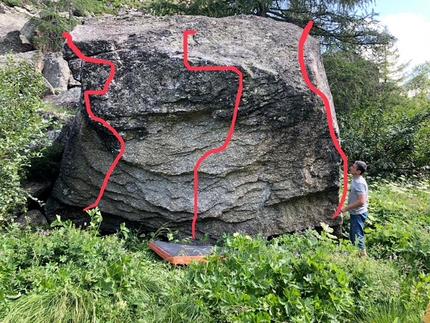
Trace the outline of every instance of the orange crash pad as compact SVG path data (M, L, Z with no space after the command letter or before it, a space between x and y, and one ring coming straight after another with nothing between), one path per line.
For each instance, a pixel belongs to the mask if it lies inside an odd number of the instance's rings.
M172 264L187 264L191 262L191 260L200 261L205 261L204 257L211 254L212 246L204 245L195 245L174 243L170 242L156 241L151 241L149 245L150 249L152 250L165 260Z

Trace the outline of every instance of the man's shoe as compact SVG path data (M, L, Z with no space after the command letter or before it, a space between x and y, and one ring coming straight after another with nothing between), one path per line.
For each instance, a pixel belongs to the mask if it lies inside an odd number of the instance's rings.
M367 256L367 252L366 249L364 249L360 251L358 255L360 257L366 257Z

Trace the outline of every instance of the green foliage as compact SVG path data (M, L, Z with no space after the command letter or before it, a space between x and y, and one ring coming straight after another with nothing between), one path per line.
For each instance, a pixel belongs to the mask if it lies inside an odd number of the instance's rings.
M378 258L391 259L399 264L397 266L402 268L403 272L410 272L413 276L420 272L430 272L430 209L428 202L430 199L430 184L425 182L409 183L404 180L398 183L392 182L383 182L378 185L372 185L370 203L371 207L370 211L373 219L372 224L365 229L367 245L373 250L373 254ZM395 199L391 198L395 195Z
M125 240L129 233L127 228L122 225L120 234L101 237L98 231L102 218L98 209L88 211L91 221L84 232L76 227L69 221L64 222L59 218L53 223L54 229L49 231L25 229L21 230L14 226L8 226L6 230L0 237L1 254L0 261L0 319L3 322L83 322L189 322L189 318L197 322L210 322L198 300L193 298L193 293L183 295L181 291L185 289L182 270L171 268L154 260L153 255L149 253L146 242L134 245L134 251L125 249Z
M324 61L328 78L333 95L334 103L337 108L337 115L343 147L350 160L365 160L369 166L368 172L372 175L403 174L424 173L430 164L429 148L430 144L430 99L422 96L410 97L397 82L391 78L389 69L385 63L367 60L351 52L338 52L324 54Z
M402 303L398 302L391 302L389 303L382 303L376 304L368 309L367 309L366 313L361 316L357 317L357 322L362 323L392 323L413 322L417 322L418 315L415 314L422 312L422 308L415 308L416 312L414 313L411 311L406 311Z
M426 62L414 67L410 73L409 73L405 87L407 91L410 91L416 94L429 95L430 93L430 61Z
M368 172L372 175L417 173L425 171L422 167L430 165L430 157L427 153L429 141L428 137L427 126L430 113L430 99L422 105L410 98L398 96L394 93L387 92L383 97L376 97L369 105L356 108L345 114L338 113L342 136L343 145L347 154L351 160L365 160L369 166ZM411 115L410 111L416 111L416 115Z
M430 276L422 273L411 277L403 276L398 284L400 288L400 297L396 297L388 301L375 302L362 311L356 313L354 321L360 323L391 323L396 322L400 323L405 322L418 322L424 313L427 304L430 299ZM374 296L371 292L365 297Z
M54 1L48 0L0 0L0 2L4 3L9 6L14 6L31 5L39 9L50 10L55 13L64 12L71 13L76 16L83 16L98 15L106 13L116 14L120 8L143 8L143 1L137 0L58 0Z
M371 210L366 234L369 258L358 258L356 249L347 241L330 239L325 230L319 233L313 230L280 236L269 241L241 233L226 235L207 262L192 263L189 267L169 267L149 252L146 240L142 242L122 224L117 235L100 236L98 229L103 218L97 208L88 212L91 220L82 231L68 221L56 220L51 231L22 229L10 224L0 236L0 322L197 322L346 322L362 323L379 322L418 322L430 298L430 273L427 266L428 233L421 236L423 243L409 243L418 237L421 229L429 226L429 201L430 188L428 183L406 181L399 185L380 180L371 182ZM400 230L405 224L400 219L410 224L405 230ZM389 219L393 225L384 226ZM402 246L407 246L407 251L402 250Z
M8 6L13 7L18 6L22 6L23 4L24 3L20 0L4 0L0 1L1 2L2 2Z
M41 16L42 18L37 19L37 36L34 37L33 42L34 46L44 52L56 51L60 51L65 40L62 37L62 32L69 31L78 24L78 20L74 18L67 18L60 16L57 12L47 9L42 11Z
M0 220L3 220L17 208L21 207L26 203L27 193L20 186L20 181L25 177L24 170L32 158L40 156L40 153L33 148L38 146L47 135L42 132L48 125L38 113L42 105L40 95L43 91L44 87L41 74L36 72L33 66L26 62L16 63L9 59L7 66L0 68L0 183Z
M374 1L370 0L356 0L350 1L338 0L334 1L328 0L297 1L293 0L286 1L268 0L238 0L234 1L224 0L153 0L146 5L146 9L154 15L173 15L177 14L200 15L215 17L222 17L240 14L251 14L291 23L303 27L312 19L315 27L310 31L312 35L318 37L325 48L354 48L362 46L373 46L377 44L385 44L392 41L392 37L385 32L379 32L375 27L377 23L371 14L358 14L357 8L365 9Z
M366 243L371 257L359 258L351 245L325 238L325 232L320 235L313 231L278 237L269 242L259 237L252 239L243 233L225 237L224 246L215 257L208 259L208 263L197 263L190 266L190 278L214 317L221 322L338 322L418 322L430 298L429 249L430 210L428 205L430 190L428 183L407 181L397 184L374 178L370 183L370 212L366 234Z
M372 259L359 259L352 246L336 242L314 231L309 230L300 234L284 235L269 242L259 237L252 239L248 235L241 234L225 238L224 248L217 256L209 258L207 263L195 263L191 265L190 278L218 322L355 322L353 318L371 305L383 301L387 302L400 296L399 282L401 278L397 269L389 263L378 262Z

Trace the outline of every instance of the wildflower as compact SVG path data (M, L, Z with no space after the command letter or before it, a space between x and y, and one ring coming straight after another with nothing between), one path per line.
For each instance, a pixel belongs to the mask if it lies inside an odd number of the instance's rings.
M51 234L49 232L38 228L37 229L36 228L37 232L46 236L48 236Z
M127 302L125 301L121 301L123 300L120 301L117 303L120 309L125 309L127 306Z

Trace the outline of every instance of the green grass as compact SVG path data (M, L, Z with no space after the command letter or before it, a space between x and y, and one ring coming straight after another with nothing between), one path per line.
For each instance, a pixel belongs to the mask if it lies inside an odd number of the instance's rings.
M224 236L218 253L206 263L195 263L185 267L174 267L163 262L149 250L148 243L122 225L117 235L101 236L97 233L102 216L93 210L90 215L92 219L85 230L77 229L69 222L57 221L49 231L18 228L12 225L5 227L0 237L0 322L203 322L331 322L352 323L419 322L430 297L430 273L428 267L428 196L430 192L428 183L397 183L381 181L371 185L371 197L373 220L366 234L370 258L357 258L357 250L346 240L331 239L328 234L310 230L300 233L285 235L269 241L259 237L249 237L244 233Z
M100 237L97 232L99 219L96 214L86 231L74 227L70 222L57 222L58 227L48 232L43 230L32 231L31 229L21 230L15 226L9 226L0 238L2 256L0 260L0 322L66 322L70 320L78 322L188 322L180 317L201 317L204 313L188 291L184 296L184 271L179 268L171 267L160 261L149 251L147 241L133 243L132 247L125 249L127 242L123 237L128 236L127 230L124 226L118 235Z
M366 314L362 318L358 317L357 320L360 323L396 323L419 322L419 317L425 313L421 308L415 308L406 310L400 302L392 302L390 303L377 304L373 307L369 308ZM420 311L422 314L418 314Z

